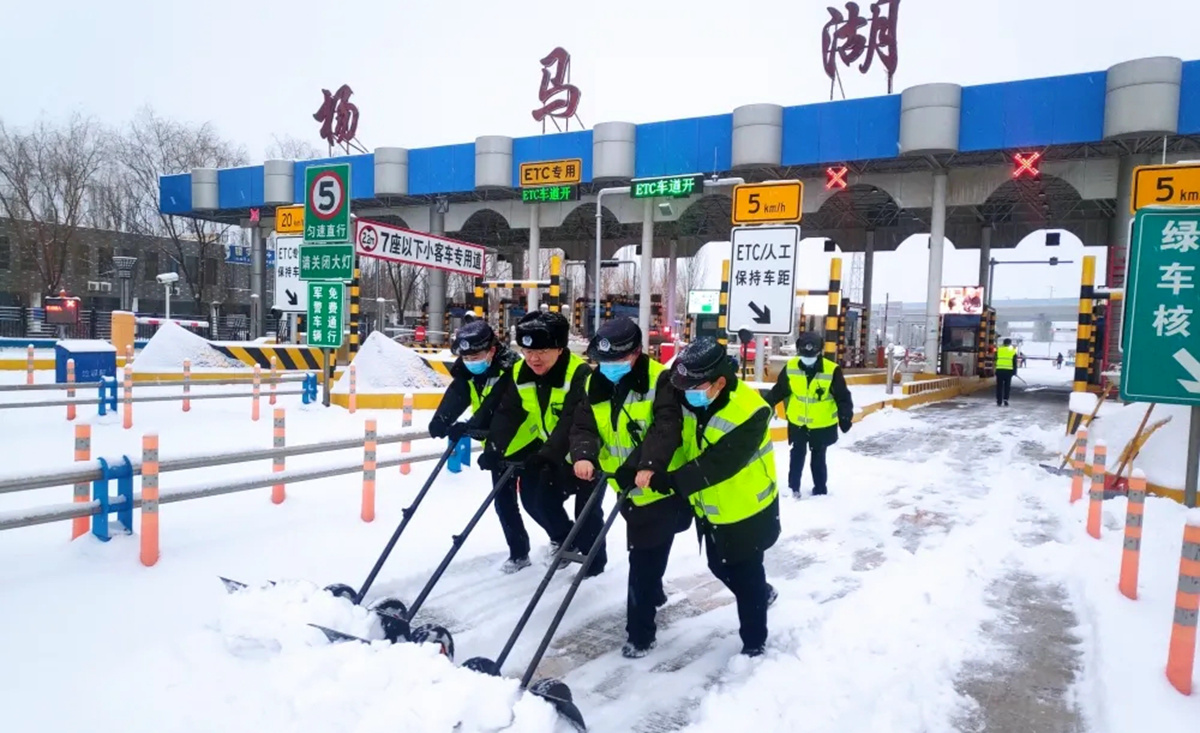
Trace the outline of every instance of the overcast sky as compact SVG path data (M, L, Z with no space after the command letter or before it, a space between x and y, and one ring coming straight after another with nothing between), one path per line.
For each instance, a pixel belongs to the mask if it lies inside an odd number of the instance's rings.
M820 34L833 1L787 0L655 2L610 0L600 3L542 3L459 0L452 2L400 2L209 0L200 3L153 0L8 2L0 26L0 68L5 68L0 118L21 126L45 113L56 118L77 110L118 125L147 103L165 116L197 122L213 120L222 134L245 145L253 161L261 160L274 135L291 135L322 145L313 115L321 102L321 89L350 84L361 115L358 136L368 148L389 144L411 148L472 141L483 134L532 135L542 130L529 114L537 105L541 58L557 45L572 53L572 81L584 92L579 113L587 126L610 120L642 122L728 112L744 103L805 104L829 99L829 83L820 64ZM1154 55L1200 58L1195 26L1196 0L1161 0L1146 6L1119 0L900 0L896 92L914 84L949 81L966 85L1105 69L1116 62ZM882 66L877 63L868 75L842 74L848 97L874 96L886 92ZM1023 278L1032 298L1049 291L1032 272Z

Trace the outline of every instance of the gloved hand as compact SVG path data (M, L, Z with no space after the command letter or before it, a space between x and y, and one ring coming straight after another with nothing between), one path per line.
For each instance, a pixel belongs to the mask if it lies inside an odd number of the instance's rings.
M656 493L664 495L671 493L674 489L674 482L669 472L662 471L658 471L653 474L648 488Z
M446 436L452 441L456 443L467 433L467 423L463 422L455 422L446 429Z
M447 427L444 421L439 419L433 419L428 426L428 431L431 437L437 439L441 439L447 437L448 433Z
M500 464L500 456L495 451L485 450L479 455L477 463L480 469L485 470L494 471L498 469Z
M843 434L844 433L848 433L852 426L852 418L841 418L839 421L839 426Z
M532 475L536 475L536 479L541 486L548 487L554 484L556 478L558 461L540 452L536 452L525 461L525 471Z
M490 431L486 429L477 428L468 430L466 434L472 439L481 442L487 440Z

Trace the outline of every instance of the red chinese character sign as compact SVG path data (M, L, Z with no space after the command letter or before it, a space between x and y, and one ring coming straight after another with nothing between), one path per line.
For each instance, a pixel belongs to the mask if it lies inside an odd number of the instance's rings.
M841 87L837 64L849 67L866 55L857 70L866 75L877 55L887 74L887 92L892 94L892 84L898 60L896 29L900 0L879 0L869 5L870 19L862 16L857 2L845 2L845 13L834 7L827 8L830 18L822 30L822 52L824 69L831 82L830 98L833 98L835 85ZM846 94L842 88L843 99Z
M568 131L571 118L576 119L582 129L583 124L577 113L582 91L570 83L570 54L561 47L557 47L541 60L542 72L541 83L538 97L543 106L532 111L533 120L542 123L543 133L546 129L545 121L549 118L559 132L564 130L559 127L558 120L563 120Z
M364 153L368 152L356 139L356 135L359 113L357 106L349 101L353 91L348 85L344 84L332 95L329 90L323 89L324 100L313 118L321 123L320 135L327 143L330 149L340 144L347 153L352 148Z

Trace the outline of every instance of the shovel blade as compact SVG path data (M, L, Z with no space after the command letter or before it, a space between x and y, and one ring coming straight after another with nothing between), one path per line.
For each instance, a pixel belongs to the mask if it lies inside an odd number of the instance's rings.
M249 587L246 583L221 576L219 578L227 592L227 593L232 594ZM262 587L271 587L275 585L275 581L269 581Z
M355 641L366 644L372 644L371 640L366 639L349 634L330 628L315 624L310 623L308 625L318 629L326 636L330 643L340 643L350 641Z
M573 701L573 696L568 686L560 680L553 678L543 678L533 682L528 689L530 693L548 702L555 708L559 715L568 721L577 731L584 732L587 728L581 712Z

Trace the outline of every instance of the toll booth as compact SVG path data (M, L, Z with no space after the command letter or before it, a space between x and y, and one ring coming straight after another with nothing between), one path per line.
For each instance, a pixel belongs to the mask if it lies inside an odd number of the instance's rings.
M939 325L940 347L938 373L947 376L991 376L994 367L995 327L995 310L989 307L979 314L942 314Z

